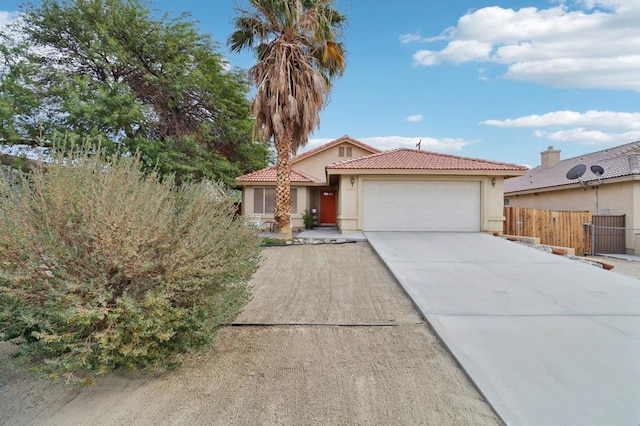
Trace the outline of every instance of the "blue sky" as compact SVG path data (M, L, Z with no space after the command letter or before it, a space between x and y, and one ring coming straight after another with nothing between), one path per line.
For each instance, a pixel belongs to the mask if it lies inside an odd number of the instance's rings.
M422 139L422 149L484 159L536 166L539 162L539 153L551 145L561 150L563 159L640 139L640 25L640 0L475 0L435 1L413 0L386 2L339 0L336 5L349 19L343 38L348 53L346 73L334 85L330 102L321 115L321 125L311 136L309 148L346 134L382 149L413 146ZM159 0L151 3L154 9L172 14L190 12L202 31L211 34L234 67L249 68L255 60L250 53L230 54L224 43L231 32L235 6L245 4L244 0L187 1ZM2 0L0 4L0 25L15 16L20 1Z

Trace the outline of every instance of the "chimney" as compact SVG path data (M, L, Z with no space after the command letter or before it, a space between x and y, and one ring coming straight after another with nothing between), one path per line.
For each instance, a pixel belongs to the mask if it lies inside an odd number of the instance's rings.
M552 146L548 146L548 150L541 152L541 168L549 168L554 166L560 163L560 150L554 150Z

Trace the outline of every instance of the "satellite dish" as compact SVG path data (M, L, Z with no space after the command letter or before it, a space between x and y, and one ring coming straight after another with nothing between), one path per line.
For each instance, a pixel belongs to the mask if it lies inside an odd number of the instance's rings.
M566 176L567 179L572 180L579 179L586 171L586 165L582 164L578 164L570 169L567 173Z
M599 177L603 175L604 174L604 170L602 166L598 165L592 165L590 169L595 175Z

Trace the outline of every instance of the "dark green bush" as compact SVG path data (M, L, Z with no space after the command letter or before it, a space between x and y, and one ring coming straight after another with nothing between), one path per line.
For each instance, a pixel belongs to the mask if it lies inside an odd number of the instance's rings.
M86 381L119 368L161 370L175 366L177 354L201 348L211 342L217 328L233 320L248 300L247 282L258 265L260 240L253 228L233 219L235 211L234 198L222 188L212 183L185 184L178 188L167 179L141 173L139 159L110 157L100 154L89 156L86 152L71 158L59 158L44 169L25 176L20 189L0 178L0 338L19 344L18 358L49 377Z

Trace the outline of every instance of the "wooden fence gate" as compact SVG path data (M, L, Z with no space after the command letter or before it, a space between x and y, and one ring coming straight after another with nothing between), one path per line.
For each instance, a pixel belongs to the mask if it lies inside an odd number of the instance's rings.
M608 215L604 216L593 216L593 223L594 227L593 236L594 253L599 254L626 254L626 219L625 215L617 216Z
M535 209L515 207L504 207L505 220L503 230L504 234L540 238L540 244L574 248L576 255L582 256L591 251L591 228L592 216L591 212L539 210Z

